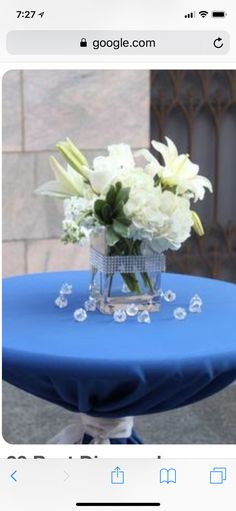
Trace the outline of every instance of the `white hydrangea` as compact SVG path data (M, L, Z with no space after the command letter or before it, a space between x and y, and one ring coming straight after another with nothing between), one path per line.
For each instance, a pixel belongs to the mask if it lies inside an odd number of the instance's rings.
M144 182L141 187L139 185L131 189L129 199L125 207L125 212L132 221L130 229L130 238L148 240L154 250L161 252L169 249L178 250L183 242L190 236L191 230L193 223L189 200L183 197L179 197L168 191L162 191L160 186L148 190L143 188Z
M154 187L154 182L153 178L149 175L140 167L136 167L135 169L123 169L120 173L119 177L119 181L121 182L123 187L128 187L132 190L133 189L139 190L139 200L142 201L142 196L149 191L152 191ZM140 191L143 190L143 193Z
M72 221L78 222L81 216L83 216L86 211L92 210L93 204L93 202L85 198L77 197L72 197L64 200L64 213L65 219L70 220L74 220Z

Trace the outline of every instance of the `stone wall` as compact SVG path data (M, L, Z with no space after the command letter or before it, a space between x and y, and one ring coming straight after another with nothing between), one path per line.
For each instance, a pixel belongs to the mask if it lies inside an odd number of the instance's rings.
M88 247L64 246L60 240L62 212L62 204L60 200L34 196L34 189L53 177L48 163L49 155L54 153L55 144L68 136L91 158L102 153L108 144L122 142L130 143L133 148L149 146L149 114L150 106L149 71L93 71L69 70L47 71L32 70L30 71L10 71L3 77L3 272L5 276L32 272L51 271L84 268L88 266Z

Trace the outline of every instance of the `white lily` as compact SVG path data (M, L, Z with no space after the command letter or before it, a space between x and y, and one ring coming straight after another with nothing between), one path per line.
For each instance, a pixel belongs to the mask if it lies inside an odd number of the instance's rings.
M67 171L62 167L56 159L55 157L51 156L50 159L50 164L55 176L56 180L47 182L38 188L35 193L42 195L52 196L61 198L65 198L73 196L83 196L84 180L82 176L71 167L68 164Z
M98 194L102 194L114 181L119 179L119 176L123 170L133 170L135 167L135 163L131 149L128 144L120 144L116 145L112 145L108 147L109 156L102 156L96 157L93 161L93 169L83 166L82 168L86 177L89 181L94 191Z
M192 197L195 202L204 198L206 187L211 192L213 192L211 182L207 178L198 174L199 170L199 166L191 161L188 154L179 154L175 145L168 137L166 137L167 145L152 140L152 145L154 149L162 155L164 161L164 165L161 165L157 159L147 150L138 151L138 154L142 154L149 163L146 167L146 169L153 177L157 174L160 178L162 185L170 187L177 187L176 191L180 195L186 195L190 198Z

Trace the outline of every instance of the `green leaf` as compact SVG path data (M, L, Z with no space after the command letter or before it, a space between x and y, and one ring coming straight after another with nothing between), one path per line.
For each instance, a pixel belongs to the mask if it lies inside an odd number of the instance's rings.
M120 191L122 187L122 183L121 182L117 182L115 185L115 188L116 194Z
M106 204L104 200L100 199L96 200L96 201L94 205L94 208L95 214L99 216L101 215L101 211L104 205Z
M106 195L105 200L99 199L96 200L94 207L95 214L101 224L108 226L112 226L113 232L109 231L108 236L111 240L115 239L117 243L117 234L121 237L127 238L128 234L128 227L130 226L131 222L126 216L124 212L124 201L128 200L129 192L129 188L122 188L122 184L118 182L115 186L111 185ZM118 196L120 196L120 200L116 200Z
M161 180L159 175L157 174L156 174L153 179L154 179L154 187L157 187L160 183Z
M113 212L114 216L121 215L123 215L124 202L120 200L118 203L116 203L115 207Z
M120 236L124 238L128 237L129 231L128 227L122 223L121 223L116 220L114 220L112 226L115 232Z
M95 202L94 207L95 216L96 216L98 220L101 225L106 225L106 221L105 223L102 213L102 210L103 208L106 204L104 200L99 199Z
M106 203L102 206L100 215L101 213L102 218L106 224L111 224L112 222L112 211L111 206L107 203Z
M123 201L124 205L128 200L129 198L130 188L121 188L117 194L116 197L116 203Z
M110 205L112 206L114 203L116 199L116 190L114 186L112 185L111 185L108 192L107 191L106 198L106 202Z
M132 222L130 221L132 220L128 219L124 214L122 215L116 216L115 220L119 221L118 222L123 224L127 226L130 226Z
M119 236L115 233L112 227L111 226L106 229L106 240L108 245L111 246L115 245L119 240Z
M173 193L174 194L176 194L177 189L177 185L172 185L174 186L168 185L164 185L163 188L165 191L169 191Z

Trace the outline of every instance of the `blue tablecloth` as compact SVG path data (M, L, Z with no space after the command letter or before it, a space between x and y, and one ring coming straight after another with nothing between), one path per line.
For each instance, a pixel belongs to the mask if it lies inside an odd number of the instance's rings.
M10 383L35 395L73 411L80 411L96 417L122 417L160 412L190 404L207 397L224 388L236 378L236 286L229 283L202 278L171 274L163 275L163 290L174 289L178 295L175 303L163 302L161 312L153 314L151 324L139 324L136 318L130 318L123 324L115 323L111 317L92 311L85 322L79 323L73 319L73 311L82 305L88 294L89 272L66 272L27 275L5 279L3 286L3 378ZM174 320L173 311L176 306L188 307L189 299L197 292L204 302L202 314L189 314L184 322ZM69 298L69 308L59 310L53 303L63 282L73 283L73 293Z

